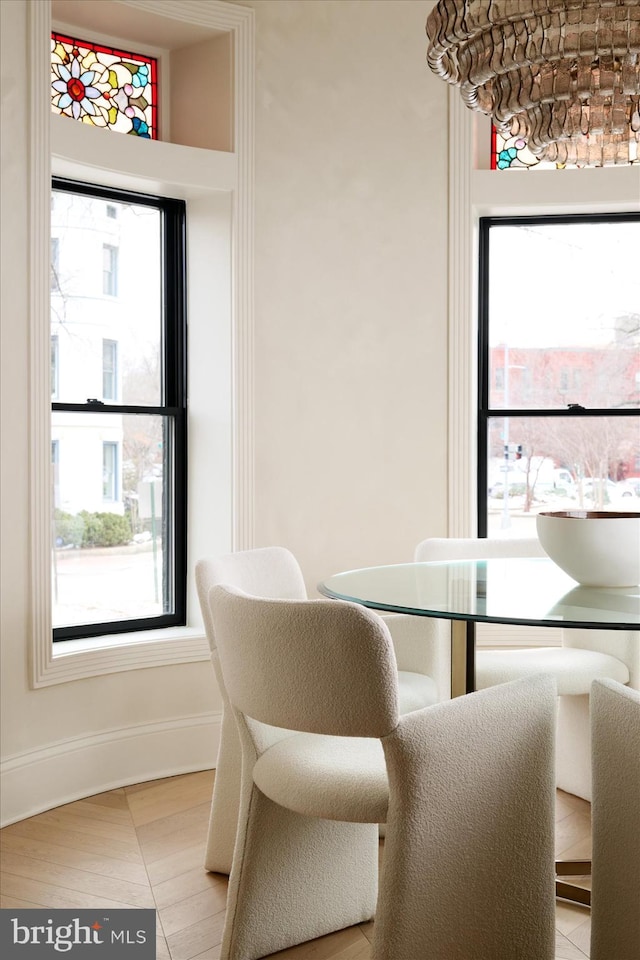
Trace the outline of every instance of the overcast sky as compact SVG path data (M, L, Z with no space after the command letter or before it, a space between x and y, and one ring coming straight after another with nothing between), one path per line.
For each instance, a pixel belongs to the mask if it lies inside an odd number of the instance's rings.
M640 314L640 223L612 223L494 227L491 231L490 321L492 345L499 344L508 338L511 346L594 346L610 342L613 317L628 314Z

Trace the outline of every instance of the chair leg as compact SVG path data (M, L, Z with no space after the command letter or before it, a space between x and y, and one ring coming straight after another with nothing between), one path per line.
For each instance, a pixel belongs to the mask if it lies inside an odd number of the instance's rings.
M556 756L556 782L559 789L591 801L591 756L589 702L589 695L584 695L560 696L558 706Z
M205 867L207 871L229 874L231 869L237 829L240 794L242 760L240 741L235 720L228 706L225 705L221 728L221 737L215 777L205 856Z
M378 824L357 824L315 819L292 812L272 802L252 784L247 817L241 814L233 866L230 881L221 960L253 960L354 924L370 920L375 912L377 890Z

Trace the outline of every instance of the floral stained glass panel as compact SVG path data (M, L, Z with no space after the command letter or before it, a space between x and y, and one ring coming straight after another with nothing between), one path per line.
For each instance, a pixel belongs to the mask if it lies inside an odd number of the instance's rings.
M100 44L82 41L54 32L51 36L51 103L52 111L94 126L101 127L147 139L157 139L157 61L153 58L131 53Z
M501 170L510 169L566 169L566 164L536 157L530 150L524 137L510 135L506 137L497 132L496 127L491 125L491 170ZM640 152L636 143L632 139L629 143L629 165L636 165L640 163Z
M526 139L518 136L510 136L506 138L499 134L492 124L491 131L491 169L521 169L525 168L554 169L563 169L563 165L543 160L533 155L528 148Z

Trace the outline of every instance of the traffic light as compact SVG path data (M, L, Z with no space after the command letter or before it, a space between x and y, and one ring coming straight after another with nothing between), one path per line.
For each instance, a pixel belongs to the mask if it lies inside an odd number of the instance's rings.
M508 461L519 460L522 458L522 445L510 444L504 444L504 459Z

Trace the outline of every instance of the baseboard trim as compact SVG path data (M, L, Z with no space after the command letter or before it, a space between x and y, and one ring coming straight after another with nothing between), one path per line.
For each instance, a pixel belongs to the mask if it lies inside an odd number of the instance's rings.
M114 729L90 736L67 739L8 758L0 764L0 778L2 782L2 809L0 826L5 826L61 805L128 785L215 767L220 737L221 713L211 713Z

